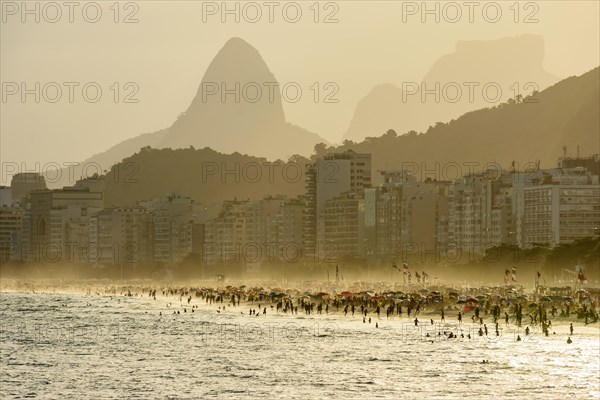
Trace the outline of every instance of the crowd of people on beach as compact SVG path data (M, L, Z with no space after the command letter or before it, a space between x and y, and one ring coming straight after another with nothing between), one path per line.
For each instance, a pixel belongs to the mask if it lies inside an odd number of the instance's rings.
M527 294L521 286L507 285L495 287L463 288L436 286L428 287L407 285L379 290L366 290L362 287L341 291L315 291L287 288L248 287L244 285L219 287L138 286L110 286L95 290L96 295L102 295L134 297L145 296L155 300L161 296L169 300L159 315L190 313L198 311L198 302L203 302L218 313L224 313L236 309L235 313L252 317L265 316L272 313L291 316L303 315L315 318L319 315L338 315L344 318L360 318L364 324L374 324L377 329L386 321L405 318L413 322L416 327L454 321L459 328L464 323L462 319L470 317L474 335L485 336L499 336L503 327L523 328L524 335L529 336L535 330L546 336L554 335L553 320L570 323L570 334L573 335L573 322L578 321L586 325L597 323L599 319L600 289L588 288L539 288ZM471 340L471 333L448 330L437 333L450 339L466 337ZM518 334L515 340L520 341L524 339ZM91 296L92 290L87 288L85 292ZM180 307L173 307L173 302L178 302ZM570 335L567 342L573 342ZM449 316L455 314L455 319Z
M469 315L473 325L480 328L473 331L474 335L485 336L492 335L499 336L502 329L499 322L503 316L504 327L524 328L523 332L526 337L539 329L545 337L555 333L552 329L552 320L580 321L586 325L597 323L599 319L600 291L595 289L566 292L564 287L561 295L551 294L552 290L541 288L527 295L520 286L485 287L465 290L445 287L413 288L406 290L368 291L316 292L277 288L271 289L260 287L249 288L242 285L221 288L201 287L167 287L158 289L163 296L178 298L180 303L190 304L194 298L211 306L217 304L217 312L221 314L232 307L240 309L239 314L257 317L273 313L294 316L300 313L306 316L337 314L350 318L359 315L363 323L374 324L375 328L380 328L383 319L406 318L414 321L415 328L426 323L446 322L447 314L454 313L458 327L464 323L463 318ZM461 337L471 339L471 335L449 330L437 333L451 339ZM141 293L156 300L157 288L141 288ZM569 334L573 335L572 321ZM515 340L522 341L520 333ZM566 342L573 342L570 335ZM192 306L192 313L198 306ZM177 309L173 314L181 314ZM528 318L527 324L522 320Z

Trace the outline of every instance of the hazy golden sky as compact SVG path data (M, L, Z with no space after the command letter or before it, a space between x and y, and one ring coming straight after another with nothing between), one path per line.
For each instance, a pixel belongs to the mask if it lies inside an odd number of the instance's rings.
M517 4L520 12L515 23L514 1L497 1L503 14L496 23L486 21L481 8L488 6L487 18L494 19L493 2L478 2L471 24L465 2L457 2L463 14L457 23L444 20L443 3L439 3L441 20L436 22L431 14L423 24L420 14L403 16L403 12L420 3L393 1L344 1L319 3L319 22L315 23L314 2L297 2L303 14L297 23L285 21L282 9L286 2L276 4L273 15L274 23L269 22L268 8L258 1L263 18L252 24L256 9L248 8L238 24L230 14L223 24L220 13L208 15L214 6L221 7L221 2L197 2L145 1L120 4L117 24L112 1L97 3L103 14L96 24L83 19L83 2L74 9L73 22L69 22L68 8L61 7L62 15L56 23L50 23L57 11L50 8L41 11L39 24L31 14L22 22L21 2L2 2L1 51L1 79L5 89L7 82L34 84L76 82L81 85L74 89L73 103L69 103L67 86L62 86L62 98L54 104L42 99L38 105L31 94L23 104L17 96L3 97L1 105L1 162L25 162L31 167L36 163L80 161L127 138L167 127L190 103L210 61L229 38L239 36L256 47L280 83L297 82L307 91L297 104L283 103L287 120L314 132L333 142L338 142L347 128L357 104L376 84L420 81L435 60L444 54L452 52L458 40L488 40L528 33L544 36L546 45L545 70L561 77L580 74L599 65L599 1L523 1ZM315 103L308 89L313 83L335 82L339 86L338 104ZM82 99L81 87L88 82L97 82L103 92L97 104ZM124 98L135 86L123 87L128 82L134 82L140 90L134 97L139 103L123 103ZM120 83L119 102L115 103L111 84ZM90 20L95 17L95 7L88 6L85 16ZM333 12L337 23L323 23L324 18ZM131 12L138 23L122 23ZM295 8L289 5L287 17L293 20ZM532 13L537 22L523 22ZM447 8L448 18L453 18L454 10ZM228 2L228 7L235 7L236 2ZM436 2L427 2L432 9Z

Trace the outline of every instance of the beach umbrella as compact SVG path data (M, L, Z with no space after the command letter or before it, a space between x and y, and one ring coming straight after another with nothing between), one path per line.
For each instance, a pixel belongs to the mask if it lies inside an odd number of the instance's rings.
M574 302L574 298L569 296L564 296L563 298L563 302L567 303L571 303Z

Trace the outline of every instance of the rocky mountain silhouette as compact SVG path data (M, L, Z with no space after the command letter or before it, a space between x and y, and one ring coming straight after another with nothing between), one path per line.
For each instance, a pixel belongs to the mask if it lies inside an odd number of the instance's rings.
M517 37L486 41L458 41L454 52L440 57L433 65L421 82L404 82L400 87L390 84L378 85L359 102L344 139L358 141L389 129L393 129L400 134L413 130L421 131L438 122L446 122L466 112L499 104L518 94L527 95L534 90L541 91L560 79L543 69L544 51L544 42L542 37L533 35L523 35Z
M554 167L562 153L563 146L567 146L573 156L578 147L582 155L598 154L600 150L600 120L598 111L600 107L600 69L598 67L580 76L567 78L540 92L516 101L512 99L496 106L469 112L447 123L439 123L422 133L414 131L401 135L390 129L380 137L370 137L358 143L348 141L342 146L325 148L321 151L344 151L351 149L357 152L372 154L374 179L380 169L400 169L411 163L410 168L416 167L421 173L426 168L438 172L451 163L460 165L463 173L470 172L464 163L478 163L480 169L489 163L496 163L508 170L514 160L518 169L522 171L538 164L543 168ZM437 173L438 180L447 177L442 173Z
M285 159L297 154L308 156L312 153L315 144L328 142L318 135L286 121L277 80L257 50L241 38L231 38L217 54L207 69L196 94L188 109L180 115L170 127L155 132L142 134L119 143L105 151L83 161L82 165L100 165L102 169L108 170L111 166L147 146L154 148L185 148L192 146L199 148L209 147L219 152L228 153L237 152L265 158L270 160ZM54 186L69 185L73 182L55 182ZM68 177L71 171L64 171L62 177ZM75 176L81 176L81 169L76 169Z
M347 142L341 146L317 145L315 157L326 152L342 152L350 149L362 153L371 153L373 182L377 182L378 170L411 168L419 179L452 179L471 171L479 172L492 162L508 170L514 160L517 171L528 171L537 164L542 168L553 167L562 153L562 146L567 145L573 155L578 145L583 156L600 152L600 122L598 112L600 108L600 67L579 76L567 78L541 92L518 101L510 100L497 106L467 113L448 123L440 123L423 133L411 132L401 136L390 130L379 137L370 137L359 143ZM238 154L222 154L210 149L155 149L145 148L111 169L102 182L107 205L133 205L136 201L159 196L168 192L182 192L205 204L211 204L236 197L257 199L267 195L284 194L293 197L304 193L304 180L301 172L308 159L297 156L286 162L280 161L271 174L267 159ZM211 173L206 175L208 165Z
M212 61L205 73L197 93L190 106L170 128L158 147L182 148L191 145L198 147L209 147L215 150L228 153L237 152L254 155L271 159L286 158L294 154L310 154L315 144L324 140L317 135L286 122L281 97L276 79L269 69L257 50L242 39L234 38L229 40Z

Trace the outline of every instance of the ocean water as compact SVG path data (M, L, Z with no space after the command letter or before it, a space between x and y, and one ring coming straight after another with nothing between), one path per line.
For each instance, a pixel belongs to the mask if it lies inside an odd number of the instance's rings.
M374 318L370 324L357 315L345 317L341 313L316 315L283 315L268 307L266 315L250 316L247 309L258 306L244 305L217 310L220 304L209 304L194 298L190 304L173 297L133 297L73 294L0 293L0 398L81 399L115 399L285 398L290 399L339 398L351 399L398 398L471 399L489 398L516 399L600 399L600 330L598 324L585 326L576 321L572 344L567 344L568 323L564 321L550 329L556 333L546 337L534 329L529 336L514 326L500 325L500 336L495 336L493 324L488 323L489 336L478 336L479 324L458 324L454 315L447 315L448 322L431 324L427 315L419 316L420 326L415 328L412 317ZM443 331L464 334L465 338L447 339ZM515 341L517 334L524 340Z

